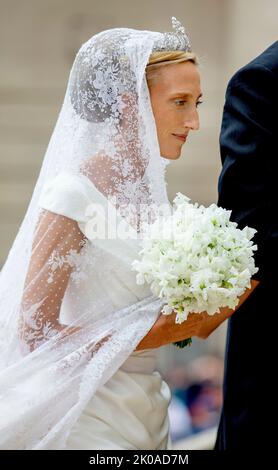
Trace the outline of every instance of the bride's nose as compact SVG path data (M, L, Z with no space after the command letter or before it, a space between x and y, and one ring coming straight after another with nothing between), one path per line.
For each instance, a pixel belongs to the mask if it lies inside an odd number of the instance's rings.
M184 127L188 128L192 130L199 130L200 125L199 122L199 115L197 109L195 107L189 114L188 113L184 122Z

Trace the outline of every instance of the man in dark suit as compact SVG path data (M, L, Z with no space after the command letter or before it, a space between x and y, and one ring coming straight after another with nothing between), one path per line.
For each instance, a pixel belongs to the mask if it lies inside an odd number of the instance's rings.
M256 453L259 449L271 448L276 432L271 430L272 425L277 426L276 416L277 396L275 385L276 379L275 343L277 342L276 327L278 313L277 286L276 281L278 276L278 95L278 40L260 55L237 72L229 82L226 95L220 140L221 158L223 166L219 181L219 194L218 205L232 211L232 220L238 223L239 229L247 225L258 230L253 240L259 248L255 253L255 262L260 271L252 278L260 282L248 298L229 319L227 337L223 394L223 405L215 449L219 450L230 449L236 450L247 449Z

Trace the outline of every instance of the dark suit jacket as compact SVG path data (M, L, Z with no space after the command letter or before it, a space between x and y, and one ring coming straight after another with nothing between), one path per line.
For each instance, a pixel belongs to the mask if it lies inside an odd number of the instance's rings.
M221 158L223 166L219 179L219 194L218 205L232 211L232 220L237 222L240 229L247 225L258 230L253 241L259 246L254 258L260 271L252 277L261 282L244 304L229 318L225 362L224 387L224 400L215 449L256 449L270 445L271 434L270 429L271 421L277 427L276 414L278 397L275 386L276 378L276 355L278 302L278 231L278 40L251 62L242 68L232 77L227 88L220 139Z

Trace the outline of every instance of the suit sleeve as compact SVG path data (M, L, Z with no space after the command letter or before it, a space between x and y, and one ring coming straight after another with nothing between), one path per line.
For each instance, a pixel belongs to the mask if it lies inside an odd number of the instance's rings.
M254 66L242 69L234 75L227 88L220 139L221 160L223 165L218 184L218 205L232 211L231 219L237 223L240 229L247 225L256 229L257 232L253 240L259 248L255 253L255 263L259 270L253 277L258 280L271 279L273 262L278 263L277 195L277 191L272 182L273 175L277 168L277 144L274 139L276 120L274 114L277 101L277 97L274 79L271 71L263 67Z

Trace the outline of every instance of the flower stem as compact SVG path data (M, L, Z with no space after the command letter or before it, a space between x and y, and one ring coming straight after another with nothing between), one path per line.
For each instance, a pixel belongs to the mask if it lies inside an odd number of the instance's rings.
M190 346L192 343L192 338L187 338L187 339L180 341L172 343L174 345L180 348L185 348L183 347Z

